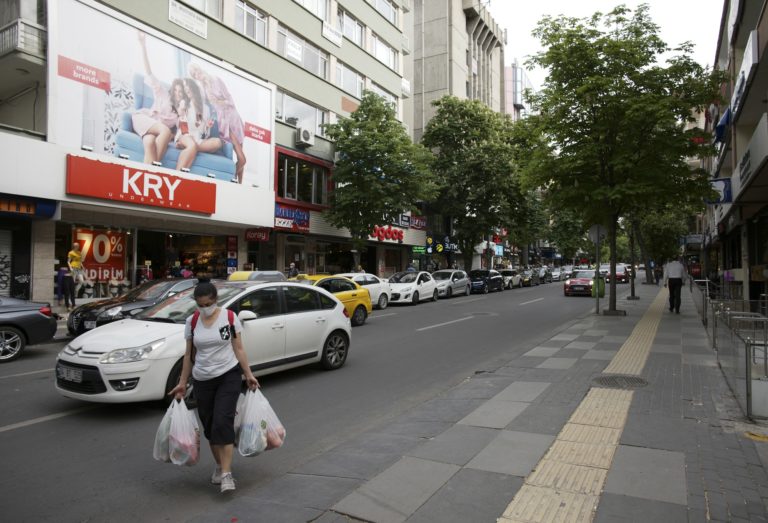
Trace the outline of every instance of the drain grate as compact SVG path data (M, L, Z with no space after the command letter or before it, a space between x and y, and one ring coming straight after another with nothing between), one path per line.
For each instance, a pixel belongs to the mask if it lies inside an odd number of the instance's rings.
M648 382L644 379L637 376L627 375L607 375L598 377L593 380L593 383L598 386L608 388L612 388L625 390L630 389L641 388L647 386Z

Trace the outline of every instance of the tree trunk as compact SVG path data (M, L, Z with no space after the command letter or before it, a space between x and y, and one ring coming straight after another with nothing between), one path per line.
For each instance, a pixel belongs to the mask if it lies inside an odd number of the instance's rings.
M653 270L650 265L650 259L647 253L643 236L640 228L637 224L633 224L633 229L634 227L637 242L640 249L641 258L644 262L645 268L646 284L655 284L655 279L653 274Z
M612 215L609 227L610 264L609 270L610 282L610 287L609 304L608 311L616 311L616 279L617 245L617 225L618 215Z

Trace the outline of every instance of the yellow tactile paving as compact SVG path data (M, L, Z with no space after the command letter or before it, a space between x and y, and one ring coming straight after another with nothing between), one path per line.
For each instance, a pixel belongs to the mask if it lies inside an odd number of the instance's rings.
M563 522L588 523L593 520L605 480L620 439L633 397L633 391L604 388L591 388L546 454L528 477L498 522L503 523L526 523ZM645 366L660 320L666 299L664 293L660 292L616 355L604 371L605 374L626 374L639 376Z
M599 495L608 472L607 469L590 467L550 460L545 458L538 465L536 469L527 479L526 483L533 486L546 487L574 493Z

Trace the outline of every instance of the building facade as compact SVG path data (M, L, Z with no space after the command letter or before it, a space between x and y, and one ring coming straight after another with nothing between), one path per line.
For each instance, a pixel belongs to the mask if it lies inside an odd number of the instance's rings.
M413 15L408 1L382 0L56 0L9 0L0 9L0 79L0 167L0 294L50 301L54 295L54 273L76 241L85 253L86 296L103 297L147 279L178 275L183 269L220 278L235 270L252 268L285 270L291 261L308 273L351 270L352 248L348 232L330 226L323 216L332 190L333 148L322 127L350 114L358 105L364 89L374 91L394 105L400 121L412 129L410 31ZM372 236L361 258L366 269L383 275L406 267L414 245L424 246L426 233L405 214L398 223L381 225L403 233Z
M505 67L504 71L505 77L504 85L505 93L505 112L510 115L513 121L517 121L530 113L530 106L524 98L526 90L533 90L534 87L527 74L525 69L516 60L509 66Z

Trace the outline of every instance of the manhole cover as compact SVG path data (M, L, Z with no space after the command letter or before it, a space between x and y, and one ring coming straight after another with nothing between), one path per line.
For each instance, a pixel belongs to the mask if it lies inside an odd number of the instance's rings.
M626 375L606 375L594 379L593 382L600 387L622 389L632 389L644 387L648 385L648 382L642 378L636 376Z

